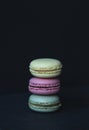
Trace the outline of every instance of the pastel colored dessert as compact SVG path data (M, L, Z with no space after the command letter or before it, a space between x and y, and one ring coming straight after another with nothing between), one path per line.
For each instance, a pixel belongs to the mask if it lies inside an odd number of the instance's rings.
M32 61L31 62L29 66L29 69L32 75L37 77L46 78L50 78L55 77L61 74L62 63L58 60L57 59L47 58L38 58L40 59L36 59Z
M35 93L33 94L47 95L55 94L59 92L60 88L60 83L59 79L56 78L48 79L43 78L45 79L41 78L31 78L29 81L29 86L28 87L30 92Z
M55 111L59 109L61 105L59 97L56 95L45 96L32 94L29 98L28 103L29 108L32 110L40 112L51 112Z

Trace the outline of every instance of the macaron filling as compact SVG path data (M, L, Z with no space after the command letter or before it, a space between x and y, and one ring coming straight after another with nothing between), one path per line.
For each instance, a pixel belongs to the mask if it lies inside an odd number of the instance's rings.
M40 86L34 86L36 87L32 86L28 86L31 88L41 88L50 89L55 88L53 89L57 88L61 87L59 86L48 87Z
M40 92L42 90L59 90L59 87L55 87L54 89L54 87L50 88L43 87L39 88L40 87L35 87L35 88L30 86L29 88L30 92L32 89L35 90L39 90L40 88Z
M61 72L61 69L48 70L41 70L31 69L29 70L33 73L37 73L42 74L46 73L50 74L51 73L56 73Z
M61 103L58 102L53 104L39 103L34 103L30 102L29 104L35 107L35 106L38 107L55 107L53 106L57 107L55 106L61 106Z
M31 83L30 81L29 85L35 87L33 86L37 87L35 86L40 87L52 87L50 86L55 87L56 87L60 85L60 82L53 84L49 83L51 84L46 83L42 84L43 83Z

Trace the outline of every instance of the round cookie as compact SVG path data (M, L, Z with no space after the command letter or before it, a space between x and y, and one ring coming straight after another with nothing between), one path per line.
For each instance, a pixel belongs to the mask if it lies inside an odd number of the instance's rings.
M59 97L56 95L45 96L32 94L29 98L28 103L28 105L30 109L38 112L51 112L55 111L59 109L61 105Z
M55 77L61 74L62 63L58 60L57 59L47 58L38 58L40 59L36 59L32 61L31 62L29 66L29 69L32 75L37 77L46 78L50 78Z
M43 78L45 79L41 78L34 78L36 77L32 78L29 80L29 86L28 87L30 92L35 93L33 94L47 95L55 94L59 92L60 88L60 83L59 79L55 78L47 79Z

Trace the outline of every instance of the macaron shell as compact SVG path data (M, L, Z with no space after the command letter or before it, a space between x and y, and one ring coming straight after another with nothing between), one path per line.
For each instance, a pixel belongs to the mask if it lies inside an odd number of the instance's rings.
M32 75L38 77L47 78L56 77L61 74L62 63L58 60L57 59L47 58L39 58L41 59L36 59L31 62L29 66L29 69Z
M59 97L57 95L45 96L37 95L33 94L29 97L28 104L29 108L35 111L42 112L50 112L55 111L59 109L61 105Z
M59 102L60 99L59 96L55 95L46 96L42 96L34 94L32 94L29 98L30 103L31 102L39 103L43 103L47 104L45 103L50 104L54 104L55 102Z
M62 68L62 64L59 60L50 58L38 58L40 59L36 59L32 61L31 62L29 67L35 70L49 70L47 69L52 70L53 70L57 69Z
M39 86L43 87L41 86L45 87L44 86L46 87L49 86L47 87L52 86L59 86L60 84L60 80L57 78L48 78L50 79L38 78L34 77L29 80L29 85L34 86Z
M35 78L31 78L29 81L29 86L28 87L29 91L35 94L48 95L55 94L59 92L60 88L60 80L56 78L50 79Z
M60 90L60 88L59 87L55 88L53 87L50 89L44 88L38 89L40 88L36 89L38 88L33 88L29 87L29 91L34 94L47 95L55 94L59 92Z

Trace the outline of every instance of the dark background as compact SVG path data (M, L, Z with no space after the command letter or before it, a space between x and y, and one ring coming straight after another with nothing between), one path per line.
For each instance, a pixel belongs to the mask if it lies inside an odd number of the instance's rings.
M1 130L9 130L24 129L28 130L30 128L33 130L35 130L37 126L39 129L42 122L41 130L44 125L45 130L47 127L52 130L51 124L54 122L53 129L68 130L72 129L84 130L88 130L89 126L88 124L89 116L89 73L89 31L88 9L86 8L74 7L76 6L69 7L65 7L61 5L57 7L51 6L39 8L39 7L35 5L40 3L36 3L32 6L29 2L25 1L24 3L10 3L11 7L3 11L3 15L5 19L4 22L5 22L3 26L5 34L0 44L0 93L1 97L0 100L2 104L0 109L3 118L0 120L2 121L1 126ZM63 64L63 68L61 76L59 77L61 81L61 87L60 96L63 103L64 107L61 113L52 115L51 114L47 115L42 115L29 112L27 105L27 99L30 94L28 91L28 81L32 76L29 71L28 67L31 60L38 58L43 58L47 57L59 59ZM6 97L10 104L5 105ZM38 125L32 123L37 120ZM50 120L50 116L51 117L57 120ZM6 121L3 117L7 116ZM81 120L83 117L85 120ZM60 127L58 126L60 121ZM69 126L69 122L72 124ZM67 116L69 120L68 123ZM57 117L60 116L60 119ZM23 127L20 126L23 124ZM13 103L13 107L11 106ZM6 106L8 106L6 110ZM72 123L75 122L75 124Z
M47 57L56 58L60 60L63 64L63 69L61 77L62 77L61 80L63 87L77 85L85 85L85 89L87 87L86 86L89 82L88 78L89 76L89 62L88 57L89 53L88 48L89 43L88 34L89 34L88 29L87 10L79 8L62 8L64 7L58 8L41 9L33 7L34 8L29 8L25 2L24 4L24 8L10 9L7 14L8 14L8 18L6 22L7 27L6 32L7 38L3 37L6 41L3 44L3 41L1 42L0 47L0 93L19 92L27 91L28 81L31 76L28 69L29 64L31 60L42 57Z

